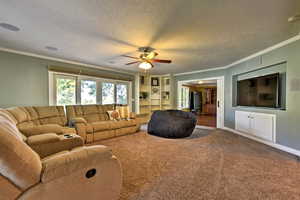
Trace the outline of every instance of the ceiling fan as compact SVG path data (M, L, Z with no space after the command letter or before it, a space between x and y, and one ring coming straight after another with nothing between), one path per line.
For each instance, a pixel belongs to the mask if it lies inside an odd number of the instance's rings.
M121 55L124 57L126 57L131 58L136 60L137 61L130 62L125 65L130 65L138 63L140 63L138 67L145 70L148 70L154 67L153 64L154 63L166 63L168 64L172 62L173 61L169 60L155 59L155 58L158 54L158 53L153 51L156 50L150 47L141 47L137 50L140 52L142 52L140 56L138 57L131 56L125 55Z

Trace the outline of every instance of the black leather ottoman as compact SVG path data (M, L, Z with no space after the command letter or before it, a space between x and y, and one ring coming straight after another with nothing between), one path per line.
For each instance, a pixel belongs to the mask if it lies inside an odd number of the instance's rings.
M167 110L163 111L156 111L152 114L150 122L148 124L148 133L152 135L168 138L180 138L187 137L191 135L196 125L197 120L196 116L192 113L178 110Z

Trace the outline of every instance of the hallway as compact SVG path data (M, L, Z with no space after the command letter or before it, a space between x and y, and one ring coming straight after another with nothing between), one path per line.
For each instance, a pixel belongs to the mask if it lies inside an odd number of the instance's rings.
M197 125L206 126L212 127L216 127L216 115L197 115Z

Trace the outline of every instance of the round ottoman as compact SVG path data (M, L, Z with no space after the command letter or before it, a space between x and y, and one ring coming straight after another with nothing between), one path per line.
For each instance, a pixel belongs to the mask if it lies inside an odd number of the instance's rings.
M148 124L148 133L152 135L168 138L180 138L187 137L191 135L196 125L197 120L196 116L192 113L178 110L167 110L163 111L156 111L152 114L150 122Z

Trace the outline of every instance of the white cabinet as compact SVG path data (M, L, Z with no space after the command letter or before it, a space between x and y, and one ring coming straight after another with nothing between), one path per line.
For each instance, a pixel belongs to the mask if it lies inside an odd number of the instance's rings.
M271 114L258 113L241 111L236 111L235 114L235 129L242 132L258 137L265 140L271 141L275 143L275 134L276 128L275 130L276 124L276 116Z

